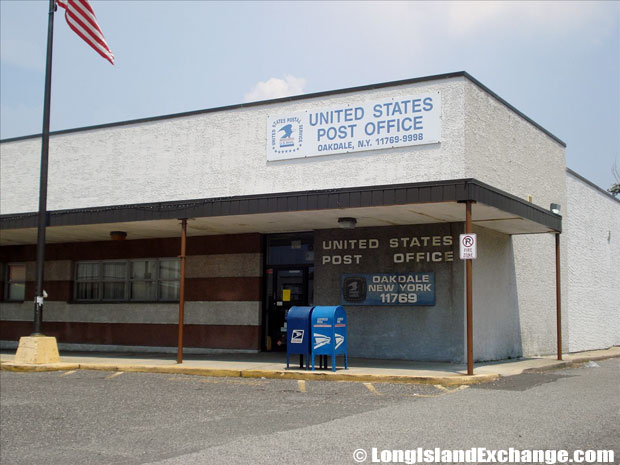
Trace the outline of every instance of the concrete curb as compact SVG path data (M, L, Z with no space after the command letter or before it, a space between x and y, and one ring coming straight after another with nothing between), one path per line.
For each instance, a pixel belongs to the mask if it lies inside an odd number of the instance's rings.
M337 372L301 372L254 370L241 370L241 376L245 378L293 379L301 380L328 381L363 382L386 383L421 384L437 384L447 386L477 384L494 381L501 376L498 374L485 374L469 376L464 375L442 376L389 375L371 374L361 374Z
M94 364L80 364L80 369L85 370L110 371L136 372L145 373L176 374L180 374L200 376L227 377L241 377L241 370L229 369L220 369L196 367L191 367L179 365L172 365L166 366L150 365Z
M172 374L182 374L202 376L227 377L241 377L241 370L225 369L214 369L197 367L146 365L132 365L96 363L64 363L42 364L20 364L12 362L2 362L0 365L0 370L4 371L21 372L39 372L58 371L81 370L125 372L155 373Z
M0 370L4 371L19 372L38 372L61 371L80 370L80 365L76 363L67 363L37 364L21 364L10 362L2 362L0 365Z
M552 364L546 366L529 368L523 370L522 373L529 373L536 372L547 371L566 368L573 368L590 361L598 361L610 359L615 358L620 358L620 354L605 354L607 355L595 356L583 357L579 357L569 360L556 361Z
M499 378L500 374L482 374L470 376L463 375L445 376L425 376L391 375L333 372L312 372L277 370L265 370L245 369L241 370L208 368L181 366L137 365L81 363L27 364L19 364L11 362L1 362L0 370L16 372L41 372L79 370L112 371L151 373L178 374L201 376L279 379L360 382L418 384L435 384L447 386L479 384L493 381Z
M614 358L620 358L620 353L615 353L617 354L609 354L598 356L582 357L571 360L571 362L578 363L586 363L589 361L596 361L609 359Z
M10 361L0 361L0 370L16 372L38 372L84 370L149 373L176 374L217 377L255 378L330 381L418 384L433 384L447 386L480 384L495 381L503 376L498 373L476 374L472 376L461 374L435 376L379 374L346 372L342 369L336 372L324 371L276 370L212 368L182 365L158 365L107 363L68 363L32 364L17 363ZM576 367L589 361L596 361L620 357L620 352L600 355L583 356L561 361L548 360L548 364L542 366L527 368L505 376L512 376L524 373L529 373Z

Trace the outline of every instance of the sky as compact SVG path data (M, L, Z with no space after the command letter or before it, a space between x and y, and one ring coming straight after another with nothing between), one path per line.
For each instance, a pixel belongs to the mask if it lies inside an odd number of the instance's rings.
M466 70L471 75L543 127L567 143L567 166L606 190L614 182L613 165L620 171L620 2L542 2L385 2L290 2L140 1L90 0L100 26L116 59L113 67L69 29L61 9L55 14L52 91L51 130L60 130L275 98ZM41 133L48 1L0 0L0 139Z

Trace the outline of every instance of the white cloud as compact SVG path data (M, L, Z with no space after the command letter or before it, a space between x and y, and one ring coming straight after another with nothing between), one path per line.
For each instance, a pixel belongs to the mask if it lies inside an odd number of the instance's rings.
M588 2L572 1L568 2L554 1L538 1L534 2L508 1L500 2L472 1L470 2L448 2L442 5L448 20L448 28L450 33L456 36L476 35L487 30L511 32L527 38L533 31L552 37L564 38L571 35L580 34L592 40L601 40L613 31L614 9L617 16L617 5L592 1Z
M304 93L304 87L306 84L306 78L298 78L291 75L285 75L284 79L272 78L266 81L260 81L254 86L252 90L244 95L245 102L247 102L272 99L302 94Z
M385 30L384 36L394 42L396 36L409 41L408 45L421 51L434 50L438 43L467 40L489 40L493 41L512 40L538 42L543 39L564 42L579 37L582 45L599 44L607 40L614 32L614 26L620 12L620 2L582 1L456 1L385 2L359 2L355 11L359 17L358 22L369 22L377 26L375 30Z

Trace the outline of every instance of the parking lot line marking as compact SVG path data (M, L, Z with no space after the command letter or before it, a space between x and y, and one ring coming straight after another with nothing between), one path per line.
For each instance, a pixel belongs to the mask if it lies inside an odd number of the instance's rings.
M105 377L104 379L106 380L114 378L123 374L125 372L119 371Z
M371 392L376 395L382 395L382 394L378 392L372 384L373 383L367 382L363 382L364 386Z
M210 384L223 384L246 385L251 386L264 385L265 381L257 379L248 378L248 379L225 378L205 379L198 379L201 377L182 375L180 376L175 376L167 378L168 381L191 382L196 382Z
M435 385L433 386L447 394L449 394L457 392L461 390L466 389L470 386L466 385L461 385L453 389L449 389L444 386L440 385Z
M298 387L300 392L305 393L306 391L306 384L305 380L298 380Z
M260 385L265 384L261 380L247 379L229 379L224 378L220 379L203 379L199 380L200 383L217 384L225 384L246 385Z
M60 375L61 377L66 376L72 374L76 372L76 370L70 370L72 371L68 371Z

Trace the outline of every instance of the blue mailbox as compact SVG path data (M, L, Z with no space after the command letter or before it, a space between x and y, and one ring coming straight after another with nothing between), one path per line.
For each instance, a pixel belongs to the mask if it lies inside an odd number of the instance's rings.
M289 368L289 358L291 354L300 354L300 368L303 368L303 358L305 355L306 361L306 368L309 368L310 348L310 321L312 312L314 307L302 306L294 306L289 309L287 317L287 368Z
M312 346L312 371L315 368L315 355L329 355L332 359L332 371L336 371L336 356L339 354L344 354L344 363L345 369L348 369L347 351L347 323L346 312L342 306L316 306L311 314Z

